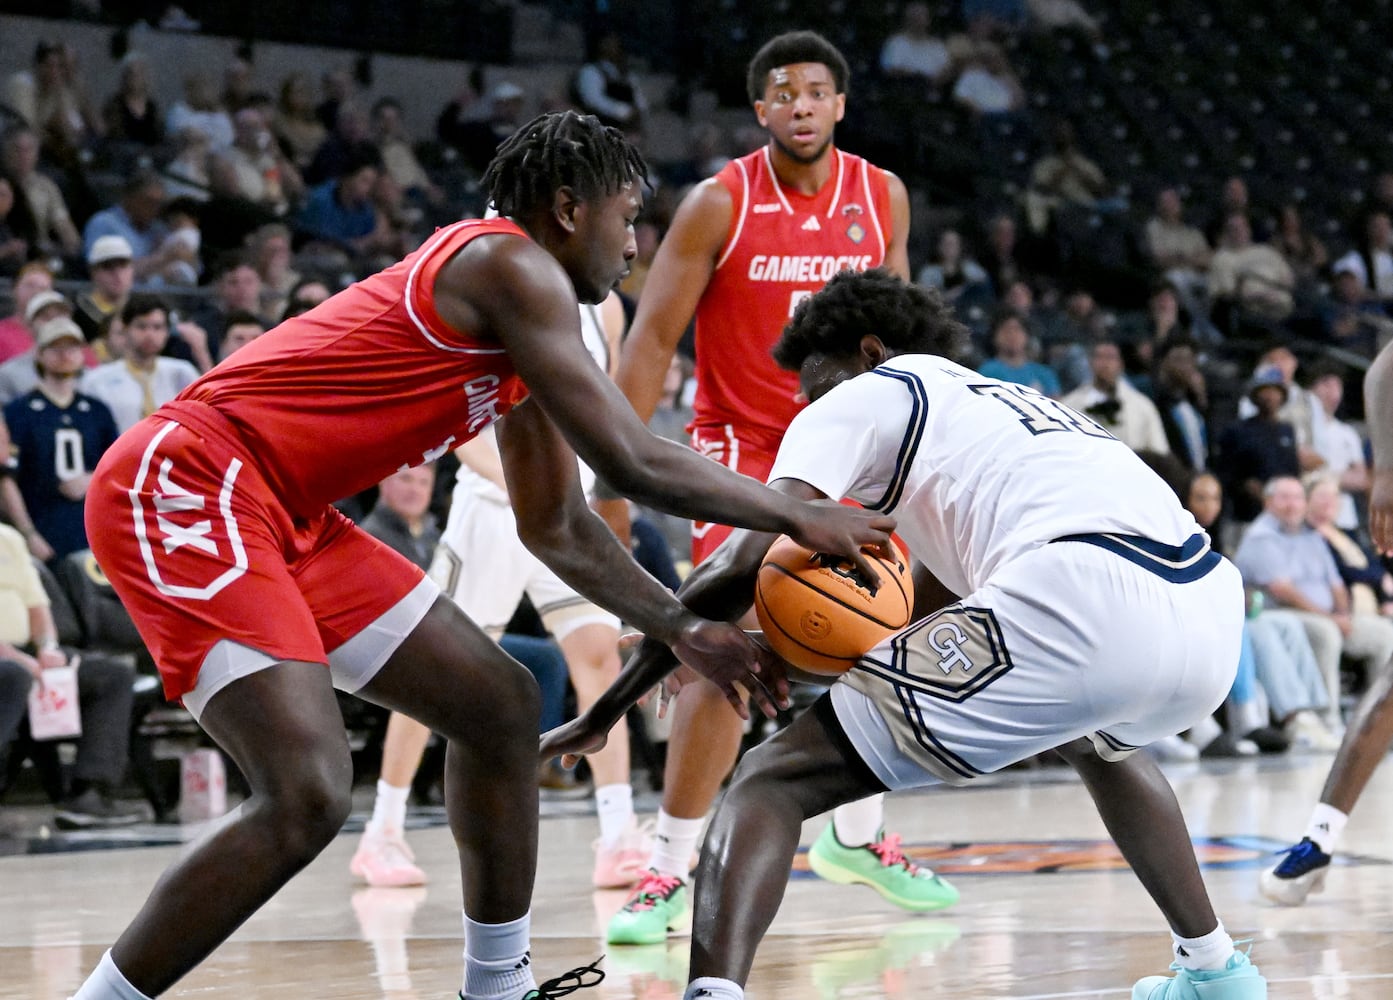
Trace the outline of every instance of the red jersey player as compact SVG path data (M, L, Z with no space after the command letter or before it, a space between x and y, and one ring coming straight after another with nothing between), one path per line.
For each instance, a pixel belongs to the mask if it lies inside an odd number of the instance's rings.
M848 67L839 51L819 35L805 31L780 35L763 46L748 66L747 87L756 115L770 137L766 146L729 164L686 195L652 265L616 378L642 419L652 417L673 352L692 315L696 320L697 389L692 446L721 464L764 482L786 427L800 406L797 377L775 365L770 353L795 306L841 270L863 270L883 265L907 280L908 194L899 178L833 145L834 128L845 112ZM687 867L705 816L738 752L742 723L710 685L691 685L675 703L651 873L609 924L607 938L611 944L646 944L660 941L688 918ZM840 809L809 857L821 873L838 881L866 881L893 901L910 909L935 909L957 900L952 888L908 861L883 834L880 797ZM693 529L693 559L700 562L730 533L724 526L698 522Z
M520 536L565 581L671 648L741 703L740 686L760 692L754 648L739 629L694 617L631 560L585 503L571 447L608 480L666 510L794 533L813 546L854 555L863 543L886 544L890 521L864 513L792 501L649 434L582 345L576 301L600 302L628 269L645 168L621 134L589 117L565 113L539 117L503 144L483 180L504 219L447 226L405 260L264 335L123 436L98 465L88 497L87 523L95 554L154 655L169 696L183 701L246 776L253 795L232 819L175 863L74 999L133 1000L159 995L210 953L336 835L349 812L352 764L333 685L412 716L448 738L447 807L462 866L466 931L464 997L513 1000L538 994L528 957L528 914L536 863L538 691L534 681L406 560L341 517L329 503L458 444L495 421Z

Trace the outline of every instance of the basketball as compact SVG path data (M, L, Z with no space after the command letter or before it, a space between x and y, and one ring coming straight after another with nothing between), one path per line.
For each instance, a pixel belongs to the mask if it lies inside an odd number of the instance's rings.
M754 607L767 643L778 655L800 670L823 675L840 675L889 635L909 624L914 601L913 586L907 559L896 547L894 561L872 555L882 580L874 590L848 559L811 552L787 536L781 536L770 548L758 571Z

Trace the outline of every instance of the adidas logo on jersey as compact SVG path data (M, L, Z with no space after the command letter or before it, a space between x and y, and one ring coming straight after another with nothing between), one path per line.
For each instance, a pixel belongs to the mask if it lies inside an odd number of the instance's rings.
M820 231L821 227L816 217L811 215L804 224L800 227L802 230L811 232Z
M755 214L765 214L779 212L782 207L780 203L763 203L753 205L751 210Z

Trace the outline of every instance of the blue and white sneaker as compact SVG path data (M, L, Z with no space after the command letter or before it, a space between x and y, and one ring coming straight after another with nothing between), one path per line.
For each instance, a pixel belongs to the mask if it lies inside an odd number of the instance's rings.
M1303 838L1301 842L1286 850L1284 859L1271 870L1263 873L1260 880L1260 890L1266 898L1282 905L1293 906L1301 905L1310 893L1322 891L1332 858L1324 852L1309 838Z
M1246 953L1236 951L1224 969L1211 971L1189 970L1174 964L1170 967L1177 973L1172 977L1154 976L1141 979L1134 987L1131 1000L1268 1000L1267 982L1249 960Z

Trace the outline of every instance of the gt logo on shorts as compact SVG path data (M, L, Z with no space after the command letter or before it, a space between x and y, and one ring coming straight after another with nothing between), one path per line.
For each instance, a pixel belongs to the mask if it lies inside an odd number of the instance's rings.
M231 506L234 484L243 463L234 458L227 467L218 498L204 497L180 485L174 478L178 471L172 459L158 454L158 448L165 436L180 425L171 422L152 439L142 456L134 485L130 491L134 530L149 579L163 595L206 602L245 573L249 563ZM216 519L208 515L216 502ZM145 498L149 498L152 510L146 509ZM214 571L220 571L211 580L207 579Z
M892 640L892 661L888 665L870 657L863 659L858 667L898 686L951 702L962 702L1006 674L1013 667L994 613L990 609L959 606L944 608L934 615L909 627Z

